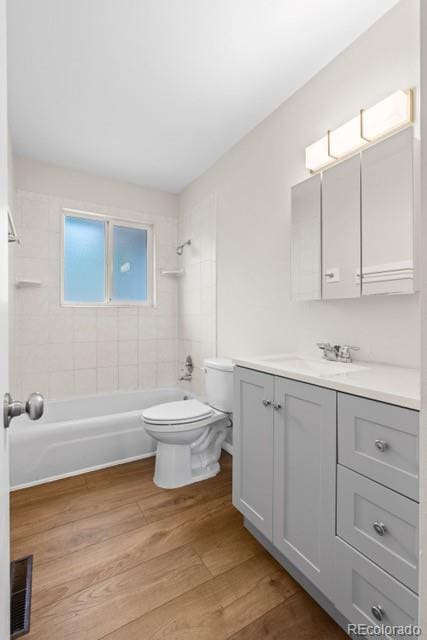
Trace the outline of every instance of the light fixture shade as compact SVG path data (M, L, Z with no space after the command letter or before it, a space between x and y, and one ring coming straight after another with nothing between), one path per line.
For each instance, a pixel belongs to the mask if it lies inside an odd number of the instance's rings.
M336 129L330 132L330 146L329 150L332 157L337 159L342 158L363 146L366 142L361 135L361 117L359 115Z
M329 147L328 136L326 135L318 141L307 147L305 151L306 155L306 168L314 172L330 164L333 160L329 154Z
M406 91L399 90L368 109L360 111L358 115L339 127L331 131L325 136L306 148L306 168L313 172L320 170L366 146L370 143L411 123L413 114L413 93L410 89Z
M372 107L362 112L362 127L363 135L368 141L372 141L381 137L411 122L412 118L412 90L405 91L399 90Z

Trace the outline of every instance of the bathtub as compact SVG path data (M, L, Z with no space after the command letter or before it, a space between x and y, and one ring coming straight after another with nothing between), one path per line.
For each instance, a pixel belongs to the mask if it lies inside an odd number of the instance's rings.
M156 445L143 428L141 418L142 410L153 405L182 399L189 396L177 388L164 388L144 391L124 392L46 402L44 415L38 422L32 422L25 416L13 419L10 429L10 481L12 489L18 489L154 455Z

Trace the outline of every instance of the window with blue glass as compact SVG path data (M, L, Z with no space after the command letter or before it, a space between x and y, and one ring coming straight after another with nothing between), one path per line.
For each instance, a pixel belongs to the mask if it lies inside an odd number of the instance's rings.
M69 214L64 216L63 235L63 304L127 304L148 303L150 299L150 277L151 235L149 226L127 224L101 217Z

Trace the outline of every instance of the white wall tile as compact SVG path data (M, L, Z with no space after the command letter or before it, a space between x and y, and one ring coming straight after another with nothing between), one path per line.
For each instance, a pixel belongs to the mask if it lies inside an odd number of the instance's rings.
M60 297L61 284L60 280L61 268L60 260L62 211L64 207L83 211L103 213L125 219L139 220L154 224L157 243L158 268L174 268L178 265L177 246L177 219L164 217L54 196L36 194L18 190L16 196L16 219L23 242L11 257L11 279L14 273L22 279L38 279L43 283L40 288L14 289L12 279L11 324L14 347L11 351L11 376L15 389L39 389L51 398L109 392L119 389L147 388L157 386L159 358L163 361L158 378L170 384L177 366L176 359L178 324L178 281L159 277L156 307L62 307ZM158 349L158 340L162 343Z
M157 335L157 325L159 319L155 316L148 315L146 316L139 316L138 321L138 336L139 340L151 340L156 339Z
M138 370L138 384L140 388L155 388L157 385L157 364L153 363L144 363L143 365L139 365Z
M107 341L118 340L118 317L114 315L110 315L100 316L98 314L97 321L97 341Z
M130 340L138 340L138 318L136 310L131 310L134 312L128 313L124 313L120 309L119 316L119 340L127 341Z
M74 364L73 343L56 343L47 345L47 356L48 368L49 372L74 370Z
M138 365L138 342L135 340L128 341L119 341L119 365Z
M94 369L74 370L74 394L84 396L95 394L97 391L97 373L95 367Z
M97 391L103 393L109 392L113 392L118 390L118 367L108 367L104 368L97 368Z
M49 394L50 398L64 398L71 395L74 395L74 371L56 371L49 374Z
M153 363L157 362L157 340L147 340L145 341L141 341L138 343L139 363L143 364L148 363Z
M74 367L76 370L85 369L95 369L97 365L97 345L101 344L103 343L89 342L80 342L78 343L74 343L73 347L74 351Z
M167 362L176 361L177 343L175 340L158 340L157 343L157 362Z
M174 361L172 362L166 362L164 363L160 362L157 367L157 382L158 386L162 387L169 386L175 386L177 378L177 369L176 362Z
M97 367L111 367L118 366L118 342L114 341L106 341L102 342L97 342Z
M138 388L138 366L119 366L119 390L123 391L128 390L133 390Z
M58 343L73 342L73 311L70 309L66 309L62 310L57 310L56 312L49 315L48 323L49 329L48 339L50 343Z
M96 312L84 313L84 310L76 309L73 318L73 338L74 342L89 342L97 340L97 321Z

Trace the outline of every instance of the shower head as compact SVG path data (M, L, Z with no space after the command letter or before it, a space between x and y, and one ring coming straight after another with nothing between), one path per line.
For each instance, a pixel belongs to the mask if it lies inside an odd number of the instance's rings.
M191 245L191 240L187 240L187 241L177 247L176 251L177 255L181 256L183 253L184 247L187 245Z

